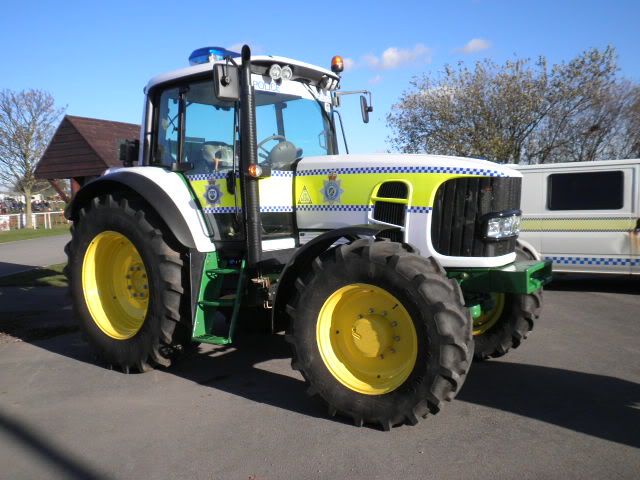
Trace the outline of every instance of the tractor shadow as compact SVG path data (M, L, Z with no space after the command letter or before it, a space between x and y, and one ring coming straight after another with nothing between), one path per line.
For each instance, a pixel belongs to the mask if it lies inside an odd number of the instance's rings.
M638 448L640 444L638 429L640 422L640 384L612 377L541 366L495 361L474 363L457 400L492 408L548 423L599 438Z
M198 351L187 356L168 369L167 372L206 387L212 388L245 398L252 401L269 405L308 416L323 419L328 419L326 405L317 397L309 397L306 393L305 384L298 372L293 371L290 366L291 349L289 344L285 342L283 335L250 335L237 340L234 347L226 346L211 347L207 346L200 346ZM345 418L336 420L349 423ZM283 370L283 373L272 371L275 369ZM281 360L286 360L285 366Z
M589 274L554 274L553 280L549 285L545 286L545 290L554 291L588 292L609 293L636 294L640 294L640 279L636 276Z

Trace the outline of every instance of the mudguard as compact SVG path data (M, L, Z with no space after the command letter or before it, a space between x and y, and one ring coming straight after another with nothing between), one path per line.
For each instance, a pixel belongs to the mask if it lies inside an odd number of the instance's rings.
M66 219L75 220L81 207L92 198L99 195L117 190L131 191L144 199L155 210L175 236L178 241L186 247L201 252L210 252L215 251L215 247L210 239L201 214L187 186L179 174L156 167L134 167L130 168L116 168L107 170L106 174L86 184L76 195L65 211Z
M301 272L309 268L312 261L339 240L343 238L351 241L356 239L361 236L375 236L383 231L398 228L385 225L373 224L364 224L345 227L329 231L313 239L298 249L288 262L282 271L277 284L277 288L273 302L272 317L272 325L278 315L278 312L283 311L286 305L287 298L293 290L295 280Z

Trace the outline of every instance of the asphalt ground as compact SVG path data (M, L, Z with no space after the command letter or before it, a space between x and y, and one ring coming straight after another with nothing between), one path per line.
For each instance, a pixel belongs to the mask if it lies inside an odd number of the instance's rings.
M637 479L640 471L640 279L575 279L559 279L545 294L544 315L523 345L502 358L474 365L460 395L437 415L428 418L414 427L403 426L386 433L370 427L357 428L344 419L328 417L320 399L307 397L301 377L290 369L288 346L281 337L250 337L237 347L204 347L168 370L128 375L97 366L77 331L60 335L51 328L70 317L63 300L38 301L38 290L32 291L33 303L48 311L23 318L35 326L55 317L40 331L14 329L0 346L0 478L15 479L57 478L164 479L459 479Z
M0 243L0 276L2 276L32 269L41 266L47 266L66 262L66 256L64 252L64 247L71 238L69 234L52 236L12 242Z

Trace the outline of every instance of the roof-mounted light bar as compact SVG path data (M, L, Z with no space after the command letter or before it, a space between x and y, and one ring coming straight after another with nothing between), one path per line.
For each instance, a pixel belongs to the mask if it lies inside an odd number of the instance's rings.
M227 56L234 58L239 58L240 54L221 47L203 47L193 51L189 57L189 63L191 66L201 64L223 60Z

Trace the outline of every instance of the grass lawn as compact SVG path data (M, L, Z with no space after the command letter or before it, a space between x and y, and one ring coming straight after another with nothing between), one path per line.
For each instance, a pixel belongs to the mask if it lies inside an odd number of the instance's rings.
M62 271L66 264L66 263L37 268L28 271L0 277L0 287L32 287L47 286L64 287L68 286L67 280Z
M17 230L6 231L0 232L0 243L4 243L14 241L31 239L59 235L69 233L70 225L63 225L48 229L41 228L37 229L29 229L25 228Z

